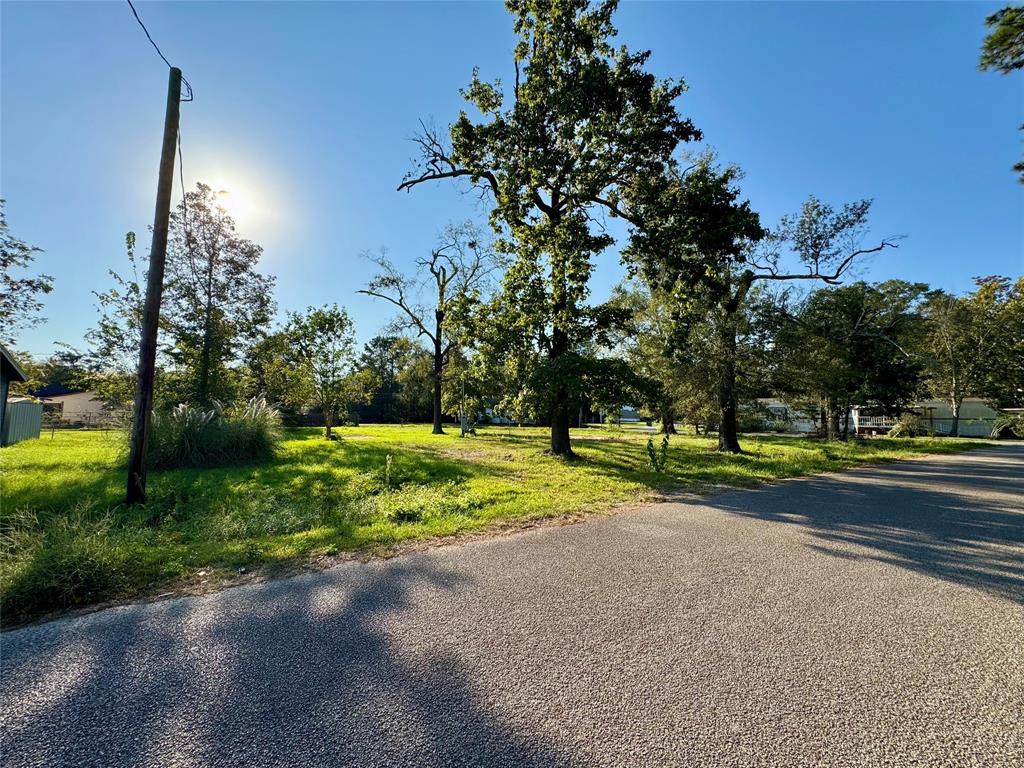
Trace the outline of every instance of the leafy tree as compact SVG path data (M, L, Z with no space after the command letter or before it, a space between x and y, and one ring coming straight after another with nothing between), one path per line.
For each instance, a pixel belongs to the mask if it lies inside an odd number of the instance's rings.
M136 234L130 230L125 237L128 270L123 274L109 269L114 285L106 291L94 292L100 317L96 325L85 334L89 349L84 358L93 372L93 389L109 406L127 408L134 398L140 345L146 274L140 271L136 253ZM166 382L162 368L158 364L157 387L157 400L163 399L166 394ZM167 326L166 317L162 311L159 326L166 332ZM158 352L166 352L165 348L158 347Z
M340 410L368 399L374 383L371 373L369 378L355 369L355 346L353 325L346 311L333 305L319 308L309 307L305 313L290 313L286 330L293 346L299 351L302 370L308 378L312 400L323 414L325 425L325 437L331 440L335 414Z
M951 434L958 437L961 406L965 397L976 396L1014 406L1024 400L1024 367L1020 353L1024 346L1024 322L1020 305L1024 279L1014 284L1004 277L976 278L976 290L962 298L939 291L931 294L923 307L927 323L924 352L927 362L927 378L932 394L949 404L953 417Z
M676 434L675 422L686 406L687 382L684 370L673 353L671 341L675 333L675 323L668 304L663 296L653 294L645 285L624 283L614 289L609 303L625 308L630 318L620 338L616 339L615 351L624 354L632 369L649 381L645 400L639 404L660 422L660 431L666 434Z
M379 271L366 288L357 292L385 300L402 311L398 327L415 332L429 341L433 355L433 434L443 434L442 417L443 376L447 360L459 343L460 317L464 319L479 297L479 292L491 269L491 256L470 226L449 228L429 257L416 259L417 271L428 276L429 304L422 297L422 284L391 262L384 253L365 256L377 266Z
M30 327L46 320L36 314L44 307L38 296L52 292L54 277L45 274L19 277L14 273L29 268L35 257L41 250L14 237L9 231L4 209L5 201L0 198L0 340L10 344L15 343L14 335L17 330Z
M402 394L401 374L420 355L426 353L416 342L406 337L397 335L378 335L365 344L359 359L359 368L371 371L380 385L367 409L373 420L387 422L402 422L416 417L418 411L406 409ZM426 412L429 414L432 402L428 395Z
M995 405L1003 407L1024 407L1024 277L1019 277L1015 281L1005 277L995 276L984 279L985 291L993 293L999 334L991 362L986 368L985 380L982 386L981 394Z
M983 42L979 65L980 70L995 70L1005 75L1017 70L1024 68L1024 6L1007 6L986 18L986 25L992 29ZM1020 173L1019 181L1024 184L1024 160L1014 165L1013 170Z
M396 375L396 384L399 391L399 400L402 412L408 415L411 420L426 420L432 417L434 402L433 354L425 349L416 349Z
M268 334L250 347L246 353L243 382L247 398L262 396L286 410L294 412L310 402L313 397L310 371L302 352L287 329L283 329Z
M828 439L847 439L849 432L849 411L853 404L879 409L886 414L898 414L914 401L919 393L922 366L913 349L921 335L923 320L917 309L927 286L894 280L875 285L862 282L815 291L793 311L782 310L774 347L777 360L777 388L792 398L810 397L819 402L825 415L824 424Z
M740 453L737 422L737 337L743 309L753 286L758 282L811 280L837 284L860 256L896 246L890 238L873 247L860 247L871 203L870 199L844 205L839 211L811 196L797 215L784 217L770 236L747 201L740 202L739 170L735 167L718 168L712 155L704 154L682 173L673 169L659 177L646 177L633 186L628 202L634 217L645 223L634 230L626 254L640 268L649 283L673 299L680 322L679 345L685 345L687 321L700 316L701 309L708 313L718 334L719 451ZM796 262L800 271L786 271L785 261Z
M218 194L206 184L197 183L196 191L188 192L172 215L168 249L167 280L164 299L173 345L171 356L185 374L188 397L200 404L231 398L236 378L228 368L230 363L244 356L246 350L260 338L271 321L274 305L272 294L274 279L260 274L255 270L263 249L237 234L234 222L218 201Z
M26 352L17 355L20 366L26 374L27 380L23 382L11 382L10 391L12 395L28 395L47 386L56 385L74 389L90 389L93 385L94 377L84 362L82 354L72 348L61 345L62 348L53 354L41 359L34 358Z
M451 148L438 133L426 127L418 139L422 162L398 187L405 190L430 180L467 179L490 205L490 224L500 236L499 249L514 261L505 276L506 324L537 343L543 363L534 370L532 390L550 416L552 454L572 455L568 429L574 406L582 399L580 372L596 372L596 360L582 361L579 349L592 335L602 316L585 304L593 257L612 245L613 237L594 223L597 212L623 213L618 204L627 178L661 174L679 143L700 137L690 121L680 118L673 103L686 89L682 82L660 81L644 70L650 52L634 53L612 46L615 0L506 0L519 39L514 50L515 83L507 95L499 82L485 83L476 72L462 96L483 116L477 123L464 111L450 127Z

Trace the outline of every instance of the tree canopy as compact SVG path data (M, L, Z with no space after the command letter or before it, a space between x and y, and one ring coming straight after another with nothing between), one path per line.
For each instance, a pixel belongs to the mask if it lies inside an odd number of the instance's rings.
M700 132L677 112L675 101L686 91L683 81L659 80L644 69L650 52L633 53L613 46L615 1L592 3L582 0L508 0L518 41L514 50L515 83L507 95L500 82L485 82L476 70L463 95L481 117L475 120L464 110L449 129L450 147L437 131L425 128L417 139L422 156L398 188L407 190L427 181L464 178L477 188L490 208L490 222L499 237L499 248L513 259L504 281L505 304L510 310L506 325L517 327L537 344L541 359L533 374L534 389L541 395L552 426L551 453L571 456L568 427L571 412L580 402L577 372L597 364L580 360L580 345L594 333L603 313L586 305L593 258L614 242L604 227L594 225L597 212L625 216L619 205L624 186L637 176L662 174L680 143L700 137Z

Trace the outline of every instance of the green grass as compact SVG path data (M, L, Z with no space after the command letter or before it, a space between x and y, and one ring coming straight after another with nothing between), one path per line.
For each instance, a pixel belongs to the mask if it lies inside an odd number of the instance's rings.
M672 489L701 489L713 485L750 486L762 482L917 454L961 450L972 445L964 441L878 439L841 445L784 437L747 438L743 456L716 454L709 439L686 436L673 437L665 474L656 474L647 469L646 436L633 431L588 429L573 435L580 461L567 462L544 455L548 435L543 429L491 427L464 439L455 434L433 437L426 426L368 426L340 429L341 441L325 442L317 429L289 430L276 460L260 465L151 472L147 505L128 509L120 503L125 483L121 437L113 433L61 432L0 450L0 588L4 623L10 624L48 611L145 593L195 576L202 569L212 578L243 567L293 565L311 557L355 550L377 550L407 541L462 534L506 523L605 509L618 503L640 501Z

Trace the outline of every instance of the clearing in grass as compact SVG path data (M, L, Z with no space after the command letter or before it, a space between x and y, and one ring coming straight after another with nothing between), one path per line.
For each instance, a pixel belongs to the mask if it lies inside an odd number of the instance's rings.
M715 485L742 486L923 453L948 452L972 447L969 442L939 439L877 439L840 444L789 437L747 438L745 455L715 453L713 439L673 436L662 473L651 470L644 433L592 429L580 430L572 438L581 460L569 463L545 455L548 434L543 428L479 428L475 436L431 435L429 425L341 428L339 442L325 441L316 429L289 429L275 459L265 464L151 472L148 504L140 507L124 507L123 440L117 433L62 432L0 450L0 590L5 625L49 611L136 595L205 570L212 576L244 567L301 562L306 558L464 533L500 524L606 509L617 503L642 501L672 489L700 490Z

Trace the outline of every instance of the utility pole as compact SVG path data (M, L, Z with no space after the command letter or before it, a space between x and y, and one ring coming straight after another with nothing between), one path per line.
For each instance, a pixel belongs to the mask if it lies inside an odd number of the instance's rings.
M153 401L156 349L168 235L170 209L175 161L175 151L178 133L182 74L180 68L170 67L166 110L158 182L143 320L138 372L131 437L129 469L126 497L126 504L144 503L146 492L146 455Z

